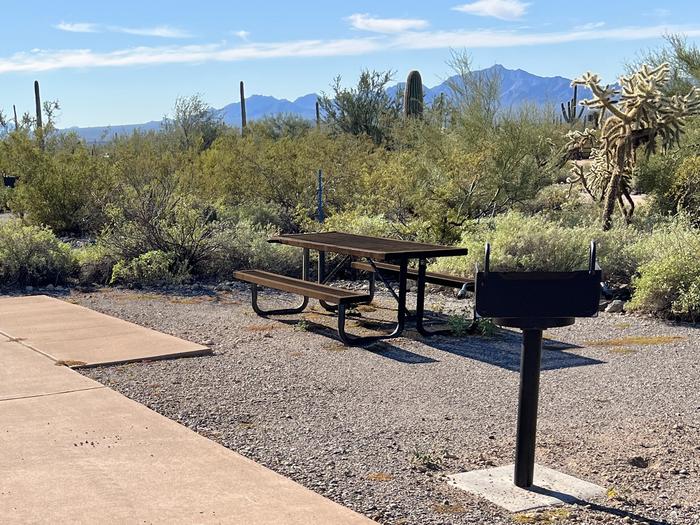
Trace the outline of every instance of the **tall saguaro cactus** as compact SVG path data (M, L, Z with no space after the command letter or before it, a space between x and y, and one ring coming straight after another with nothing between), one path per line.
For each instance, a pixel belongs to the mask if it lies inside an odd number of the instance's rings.
M243 135L245 133L245 129L247 125L246 106L245 95L244 82L240 80L240 93L241 115L241 131Z
M612 216L617 202L627 222L631 217L635 207L630 194L630 183L638 149L643 146L647 154L652 154L658 142L665 150L678 144L688 117L700 114L700 89L694 87L685 95L668 95L664 88L671 82L670 66L665 63L655 68L645 65L631 75L620 77L619 86L603 86L598 76L589 72L574 81L573 85L584 85L592 91L594 97L581 103L592 110L600 111L602 124L599 132L587 131L572 131L568 133L570 151L586 143L592 144L588 174L581 168L577 177L603 205L602 220L604 231L612 227Z
M573 90L573 97L566 103L566 107L563 102L561 105L561 111L565 122L569 124L575 124L581 117L585 108L581 107L577 115L577 93L578 85L574 85Z
M35 80L34 85L35 100L36 120L36 135L41 143L42 150L44 146L43 130L42 115L42 107L40 93L40 89L39 82Z
M417 70L413 70L408 74L404 95L404 113L406 117L413 116L421 117L423 113L424 104L423 87L421 76Z
M316 126L317 129L320 129L321 124L320 105L318 100L316 100L315 105Z
M13 103L14 122L15 126L15 130L16 132L19 128L19 124L16 107Z

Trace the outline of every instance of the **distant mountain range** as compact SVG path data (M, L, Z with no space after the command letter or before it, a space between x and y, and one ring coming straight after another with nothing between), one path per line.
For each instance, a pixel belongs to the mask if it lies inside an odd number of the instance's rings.
M557 104L569 100L572 95L571 80L560 76L550 77L541 77L519 69L511 70L499 65L495 65L487 69L475 71L474 75L497 74L501 80L501 108L516 107L525 103L530 103L538 105ZM291 101L263 95L254 95L246 99L247 120L256 120L264 117L282 113L294 114L310 120L315 119L315 103L318 95L312 93ZM65 131L74 131L88 143L99 142L115 135L131 134L134 130L139 129L143 131L156 130L161 127L161 121L151 121L147 123L109 126L65 128ZM240 102L234 102L214 111L227 125L240 126ZM434 99L442 94L450 96L449 79L433 88L424 86L424 95L426 103L430 103ZM400 83L391 87L386 91L393 96L405 85ZM579 88L579 100L591 96L587 90Z

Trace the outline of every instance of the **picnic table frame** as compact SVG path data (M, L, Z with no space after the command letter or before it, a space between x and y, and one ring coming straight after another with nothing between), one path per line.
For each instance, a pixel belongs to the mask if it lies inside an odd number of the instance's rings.
M345 305L332 305L320 300L321 305L328 310L338 312L338 335L345 344L352 345L367 344L381 340L399 337L405 329L407 315L406 300L408 288L408 265L411 260L418 260L417 296L415 325L418 332L425 336L434 335L424 325L424 307L427 259L432 258L467 255L468 249L461 247L453 247L337 232L321 232L323 233L289 234L272 237L269 242L299 247L303 249L302 276L303 280L309 280L309 250L319 251L319 260L317 280L319 284L325 284L333 278L349 258L362 258L368 260L374 271L370 280L370 302L374 293L374 274L378 275L398 303L396 324L390 334L360 337L351 335L345 330L346 310ZM374 261L398 264L398 293L393 289L378 267ZM257 313L269 314L274 313L300 313L307 305L309 299L305 297L301 306L291 309L263 312L256 303L254 296L254 307ZM326 272L325 257L326 252L336 253L344 257L330 272Z

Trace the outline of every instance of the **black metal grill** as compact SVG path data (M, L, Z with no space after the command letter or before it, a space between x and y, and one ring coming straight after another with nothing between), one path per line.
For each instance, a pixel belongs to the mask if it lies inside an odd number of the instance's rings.
M498 325L521 328L523 332L520 390L516 444L514 482L516 486L525 488L533 486L537 417L543 329L573 324L576 317L592 317L597 315L600 298L600 287L602 272L596 261L596 244L591 241L588 270L565 272L490 272L490 245L486 244L484 270L476 272L475 287L475 311L478 316L494 319Z

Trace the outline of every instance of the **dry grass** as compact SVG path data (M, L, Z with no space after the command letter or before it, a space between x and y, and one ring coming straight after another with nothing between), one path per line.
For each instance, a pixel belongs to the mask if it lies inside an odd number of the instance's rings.
M445 504L439 503L441 504L434 504L432 507L435 512L439 514L460 514L466 512L466 508L460 504Z
M514 515L514 521L517 523L531 524L544 523L554 523L563 520L568 520L571 515L570 511L561 508L559 509L550 509L542 511L537 511L525 513L521 513Z
M324 346L324 350L331 352L339 352L344 351L348 349L344 344L337 342L333 342L335 343L331 343Z
M373 472L369 474L368 473L367 479L372 480L370 481L387 482L393 480L394 478L393 476L387 473L383 472Z
M586 346L607 347L614 347L637 346L670 344L686 338L678 336L632 336L628 337L611 339L595 340L586 342Z
M371 313L369 312L374 312L378 309L376 307L369 305L358 305L356 308L357 311L362 312Z
M261 333L270 332L276 329L278 325L267 323L269 324L259 324L249 325L244 328L247 331L257 333Z
M72 360L68 359L66 360L58 360L54 363L56 367L57 366L77 367L86 365L87 363L82 361L76 360Z
M212 302L212 298L208 296L195 296L191 297L172 297L168 299L170 303L179 304L191 305L196 304L201 304L207 302Z

